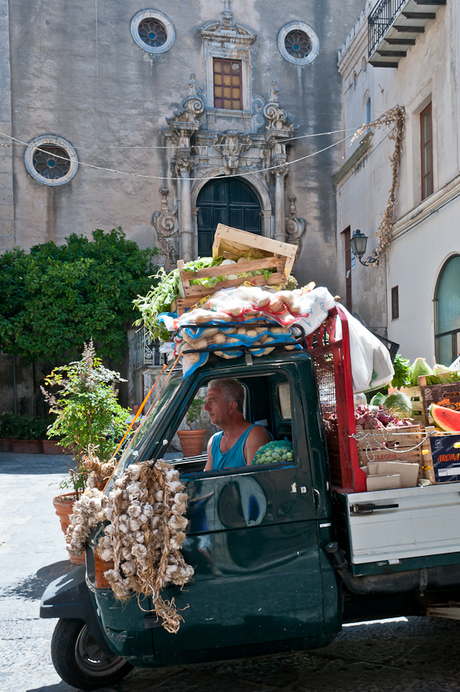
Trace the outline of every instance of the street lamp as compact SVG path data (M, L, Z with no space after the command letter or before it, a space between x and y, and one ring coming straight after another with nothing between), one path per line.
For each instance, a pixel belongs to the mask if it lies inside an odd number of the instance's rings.
M364 266L370 266L374 264L379 265L379 261L378 257L369 256L366 261L362 261L362 257L366 251L368 237L364 234L358 229L354 233L350 241L351 250L356 257L358 257L359 262Z

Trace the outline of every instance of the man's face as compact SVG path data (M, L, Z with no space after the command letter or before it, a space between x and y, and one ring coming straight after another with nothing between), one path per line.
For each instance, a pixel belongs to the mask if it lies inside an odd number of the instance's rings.
M209 387L207 396L207 400L204 409L208 414L212 423L220 427L226 423L230 416L230 412L235 402L225 402L221 389L218 387Z

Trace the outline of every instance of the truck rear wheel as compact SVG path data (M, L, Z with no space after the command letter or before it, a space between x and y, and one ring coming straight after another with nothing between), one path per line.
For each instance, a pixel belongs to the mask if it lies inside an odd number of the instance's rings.
M97 689L118 681L125 677L131 670L133 666L122 657L104 653L92 636L84 621L77 619L59 619L53 634L51 645L51 656L56 671L66 683L79 689L89 691Z

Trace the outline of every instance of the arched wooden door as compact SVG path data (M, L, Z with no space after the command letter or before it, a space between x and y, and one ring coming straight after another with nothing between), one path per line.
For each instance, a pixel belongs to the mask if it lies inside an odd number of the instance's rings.
M198 256L211 256L212 245L217 224L221 223L229 226L254 233L261 234L261 208L257 196L250 186L242 180L234 178L214 180L205 185L199 194L197 202L198 212Z

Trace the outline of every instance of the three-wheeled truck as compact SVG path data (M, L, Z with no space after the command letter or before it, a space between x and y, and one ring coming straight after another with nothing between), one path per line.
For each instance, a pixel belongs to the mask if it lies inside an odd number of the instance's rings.
M270 355L254 359L249 347L242 356L228 361L211 355L207 363L183 380L181 372L171 378L119 461L118 475L131 463L164 457L179 425L199 389L215 378L236 378L245 386L245 419L266 425L276 441L288 438L293 444L293 460L203 473L205 457L167 459L178 468L187 490L189 523L182 551L186 561L196 569L193 581L184 588L166 587L163 596L174 599L184 618L177 634L168 633L150 611L149 599L133 597L121 604L102 577L105 566L94 549L105 527L101 524L88 536L85 565L51 583L42 598L41 617L59 619L52 641L52 657L56 670L67 683L88 691L120 680L134 666L151 667L309 649L330 644L345 622L405 615L437 614L458 617L460 600L460 483L366 492L366 476L358 462L347 319L338 305L319 329L304 340L302 350L275 349Z

